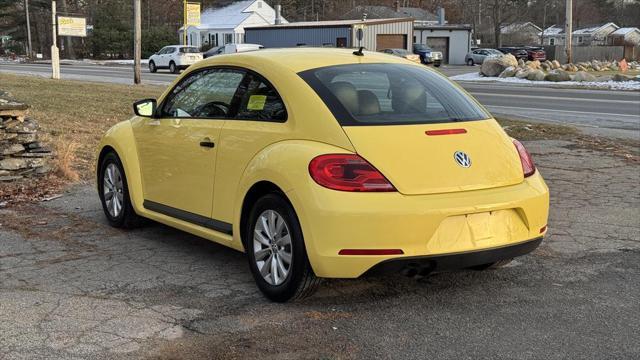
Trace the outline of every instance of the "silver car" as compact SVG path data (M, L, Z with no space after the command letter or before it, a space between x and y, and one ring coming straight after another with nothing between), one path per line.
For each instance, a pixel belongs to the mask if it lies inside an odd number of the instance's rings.
M476 64L482 64L486 58L491 57L505 55L497 49L480 48L482 49L475 49L468 53L465 57L465 61L467 65L472 66Z

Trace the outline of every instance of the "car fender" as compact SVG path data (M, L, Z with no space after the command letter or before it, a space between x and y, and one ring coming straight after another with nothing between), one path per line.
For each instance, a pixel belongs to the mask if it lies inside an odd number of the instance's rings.
M129 192L134 209L138 213L144 212L143 206L143 193L142 180L138 155L132 124L133 119L118 123L108 130L103 137L98 148L98 160L103 152L107 147L114 149L120 160L123 165ZM98 174L100 164L98 162L96 174Z
M240 180L240 184L235 199L233 228L234 240L242 250L241 231L240 227L244 200L251 188L257 183L266 181L274 184L284 192L296 212L305 237L305 244L308 254L312 247L313 239L309 228L304 204L298 194L309 191L311 187L319 186L309 175L308 167L311 160L317 156L324 154L343 153L352 153L351 151L335 146L320 142L305 140L286 140L269 145L254 156L247 166Z

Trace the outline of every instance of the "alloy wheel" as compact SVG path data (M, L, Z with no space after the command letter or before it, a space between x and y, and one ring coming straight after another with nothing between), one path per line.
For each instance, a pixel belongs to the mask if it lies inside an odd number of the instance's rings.
M117 218L122 211L124 200L124 184L121 172L115 163L109 163L105 169L103 176L103 194L106 207L109 213L113 218Z
M258 218L254 227L253 244L254 258L259 272L265 281L271 285L277 286L283 283L287 278L292 267L292 242L289 228L285 220L280 214L273 210L265 210Z

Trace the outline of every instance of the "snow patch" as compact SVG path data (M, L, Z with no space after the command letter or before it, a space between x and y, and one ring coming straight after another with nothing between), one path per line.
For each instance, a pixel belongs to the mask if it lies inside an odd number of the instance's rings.
M481 82L513 83L531 86L544 87L565 87L592 88L616 90L640 90L640 78L635 78L639 80L620 82L610 81L592 82L581 82L571 81L561 82L533 81L512 77L508 78L486 77L474 72L450 77L451 80L458 81Z

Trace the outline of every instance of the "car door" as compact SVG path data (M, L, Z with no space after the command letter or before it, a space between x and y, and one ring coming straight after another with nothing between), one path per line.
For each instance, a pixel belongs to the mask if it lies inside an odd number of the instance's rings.
M233 118L226 121L221 133L214 192L213 218L229 223L233 223L234 204L237 204L238 186L249 163L258 153L273 143L289 138L290 125L284 101L274 86L266 79L255 72L247 71L247 75L240 88L237 114Z
M159 107L155 118L144 119L134 123L134 132L142 175L144 199L144 206L150 210L221 231L227 230L215 226L215 222L210 222L212 207L214 178L216 167L216 158L220 133L226 119L232 114L236 93L245 73L239 70L218 68L208 68L191 73L184 78L173 88Z

